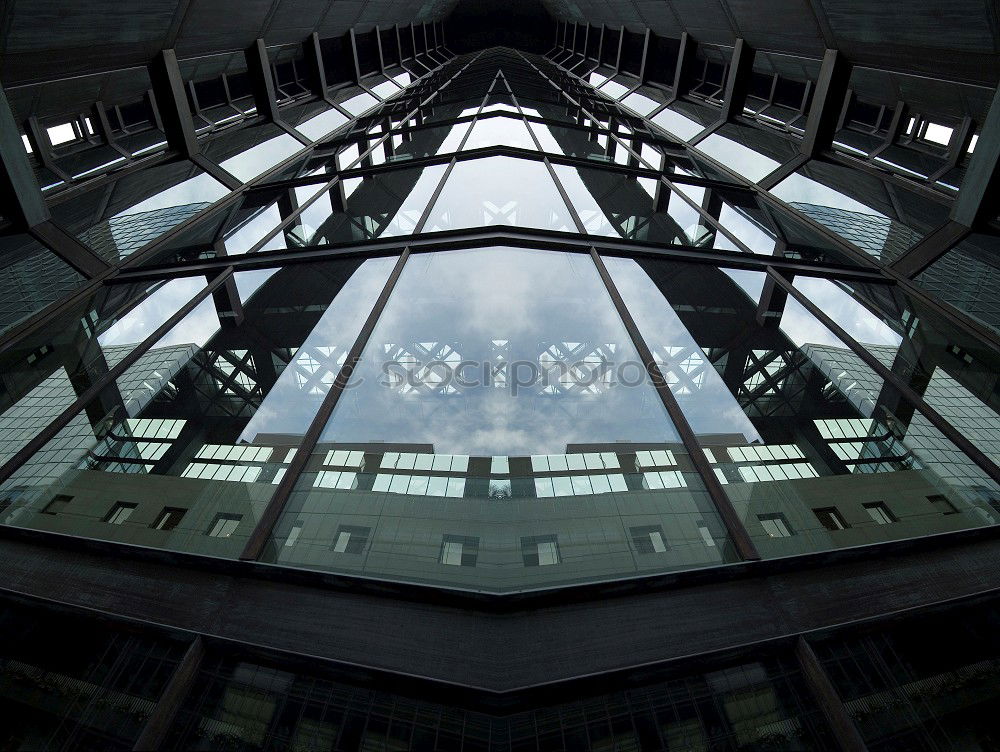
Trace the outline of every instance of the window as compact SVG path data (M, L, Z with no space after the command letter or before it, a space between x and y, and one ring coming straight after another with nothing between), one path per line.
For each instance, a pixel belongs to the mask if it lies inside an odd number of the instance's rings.
M707 547L716 547L716 543L709 528L705 525L704 521L698 521L697 526L702 539L704 543Z
M234 533L242 519L242 515L228 514L218 514L206 533L209 537L224 538L228 538Z
M152 527L158 530L173 530L179 523L185 514L187 510L183 508L177 508L165 507L158 516Z
M822 508L813 510L820 523L828 530L834 531L846 529L850 527L846 522L836 507L830 507L828 508Z
M864 507L873 521L880 525L887 525L899 520L889 509L885 503L881 502L867 503L862 505Z
M347 526L340 526L334 538L333 551L338 553L359 554L363 552L371 529L367 527Z
M666 551L667 547L661 526L643 526L630 528L630 532L634 546L638 552L643 554L662 553Z
M138 505L134 503L117 502L105 517L104 522L115 525L121 525L129 518Z
M448 535L444 535L439 556L439 562L446 565L475 567L478 554L479 538L475 537Z
M933 495L927 497L929 501L936 510L945 515L956 514L959 510L955 507L953 503L944 496L940 495Z
M557 540L557 536L553 535L544 536L522 537L521 543L524 566L546 566L560 563L560 557Z
M285 540L284 547L290 547L294 546L300 536L303 525L302 521L297 521L293 526Z
M73 497L65 495L56 495L45 507L42 511L43 514L54 515L60 514L66 511L67 506Z
M793 533L790 528L784 515L779 513L771 513L773 514L758 515L758 519L769 537L778 538L791 537Z

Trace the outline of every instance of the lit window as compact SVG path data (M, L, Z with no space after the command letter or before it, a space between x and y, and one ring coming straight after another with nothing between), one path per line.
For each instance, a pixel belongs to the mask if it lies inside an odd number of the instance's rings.
M876 502L872 503L867 503L863 505L871 518L876 524L883 525L890 524L899 520L896 517L883 502Z
M774 514L758 515L758 519L768 536L774 538L783 538L792 536L792 532L784 516L779 513L772 513Z
M71 123L67 122L47 129L50 141L53 146L57 146L77 139L77 135Z
M927 496L928 500L937 511L945 515L956 514L959 510L955 507L953 503L944 496L938 495Z
M838 510L833 506L828 508L815 509L813 510L820 523L828 530L834 531L846 529L850 527L846 522Z
M175 508L165 507L158 516L152 527L158 530L174 530L184 516L187 510L182 508Z
M630 533L635 547L638 552L643 554L664 553L667 549L662 527L657 526L630 527Z
M138 504L122 502L117 502L105 517L104 522L115 525L121 525L128 519L136 508Z
M941 145L948 145L954 129L939 124L930 122L927 125L924 136L925 140Z
M285 540L284 547L291 547L295 545L300 535L303 525L301 521L297 521L293 526Z
M218 514L213 521L206 534L210 537L223 538L228 538L234 533L242 519L242 515L228 514Z
M525 537L521 539L521 544L524 566L541 566L554 565L560 563L560 558L557 537L553 535L541 536Z
M698 521L697 524L699 533L704 543L708 547L716 547L716 543L711 532L704 521Z
M439 562L446 565L476 567L479 543L479 538L473 537L449 535L444 535L439 556Z
M346 526L340 526L334 538L333 551L338 553L359 554L363 552L370 533L370 528L366 527Z

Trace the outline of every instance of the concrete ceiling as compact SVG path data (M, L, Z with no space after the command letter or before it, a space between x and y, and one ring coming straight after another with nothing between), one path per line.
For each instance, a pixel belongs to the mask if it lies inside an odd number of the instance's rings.
M873 102L892 103L900 99L919 105L925 101L946 113L982 115L1000 76L1000 6L993 0L909 0L895 3L876 0L86 0L8 0L0 6L0 77L16 115L46 117L81 110L96 100L114 104L135 100L149 85L146 66L161 48L175 48L186 78L202 80L243 64L242 50L261 36L273 52L282 45L297 45L314 32L325 38L379 26L445 20L448 43L457 50L505 44L527 48L549 43L552 18L642 31L647 27L659 35L676 39L686 30L703 48L731 46L739 35L759 51L755 65L801 79L814 75L794 73L829 47L840 49L854 65L856 89ZM952 81L975 86L950 87Z
M640 30L647 28L662 36L676 38L685 30L700 43L732 46L736 37L741 37L758 50L778 51L796 55L821 57L825 48L839 49L855 66L870 66L995 87L1000 77L1000 4L993 0L908 0L899 3L882 0L541 0L553 17L564 20Z
M6 0L0 22L0 80L7 88L27 83L146 65L160 49L173 48L181 59L221 52L243 50L261 36L269 46L300 43L315 31L323 38L341 36L350 29L366 30L372 27L435 21L446 17L458 0L85 0Z

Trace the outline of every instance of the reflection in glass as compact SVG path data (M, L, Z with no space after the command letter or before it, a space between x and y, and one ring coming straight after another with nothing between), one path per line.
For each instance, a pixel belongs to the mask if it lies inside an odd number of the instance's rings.
M348 118L337 109L332 108L296 126L296 129L310 139L316 140L332 132L348 121Z
M257 144L231 157L220 162L220 166L242 181L246 182L262 174L301 149L302 145L292 136L285 132L262 143Z
M723 165L746 178L755 183L781 165L779 162L734 139L736 132L728 135L734 137L728 137L717 131L699 142L696 148L715 159Z
M650 121L681 140L687 140L703 130L703 126L697 122L668 107L658 112Z
M503 117L480 118L475 122L463 149L464 150L501 146L506 146L524 149L537 150L535 143L523 120Z
M996 493L997 486L834 335L792 299L770 292L761 273L748 272L724 274L677 263L606 259L608 269L715 471L763 556L779 556L994 524L995 515L985 494ZM890 352L900 343L898 335L843 294L810 285L810 297L821 306L853 320L855 333L865 337L872 352ZM757 301L744 291L770 295L772 312L761 321L756 318ZM887 512L872 514L874 504L883 504Z
M393 264L392 258L364 262L348 261L286 267L268 279L259 272L237 274L232 283L197 306L0 487L7 502L2 521L6 524L222 556L235 556L241 550L356 337ZM165 285L99 336L109 360L128 352L149 326L156 326L178 307L177 291ZM244 322L234 326L224 307L240 287L256 291L243 302ZM196 280L176 280L172 284L200 287Z
M433 231L493 225L508 225L575 232L576 227L547 170L544 163L505 157L492 157L459 162L454 166L440 195L431 212L425 231Z
M731 555L723 528L588 256L507 249L489 249L411 256L353 376L334 412L276 530L271 556L283 563L501 590L518 589L536 584L598 578L617 573L717 563ZM471 538L477 539L475 566L449 566L460 556L454 547ZM445 556L441 553L444 535L455 536ZM635 536L651 542L632 554ZM662 551L652 545L649 530L657 531Z

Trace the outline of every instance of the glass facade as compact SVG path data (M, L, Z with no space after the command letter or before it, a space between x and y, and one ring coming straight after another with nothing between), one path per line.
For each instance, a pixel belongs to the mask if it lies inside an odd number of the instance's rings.
M340 37L180 59L160 58L129 81L141 103L96 105L67 124L23 118L28 161L49 214L32 224L0 206L0 528L11 564L0 595L0 750L163 748L217 750L687 750L998 750L997 607L988 573L1000 521L1000 363L997 216L955 227L961 190L986 106L962 88L962 101L983 111L947 127L901 103L873 108L863 97L876 72L831 70L827 61L671 40L622 28L559 24L562 37L546 56L502 46L454 55L439 24L386 27L375 16ZM502 652L516 645L529 657L560 646L519 676ZM155 580L175 613L156 612L136 584ZM967 578L952 597L922 555ZM820 97L851 79L840 110ZM55 553L51 569L30 558L38 547ZM446 3L424 3L414 13L437 15ZM45 596L30 590L44 575L54 580Z
M274 123L213 131L203 154L217 169L182 162L142 172L156 190L129 175L112 182L101 207L85 194L58 204L57 219L122 273L9 350L0 424L3 525L363 577L501 593L799 555L991 526L1000 521L995 351L872 264L899 259L937 224L939 204L917 195L904 201L874 177L855 184L842 166L809 162L764 193L753 186L795 155L788 142L747 122L713 127L714 79L673 101L622 72L567 69L512 49L451 59L418 76L373 74L360 90L288 109L301 141ZM217 177L245 184L230 194Z

